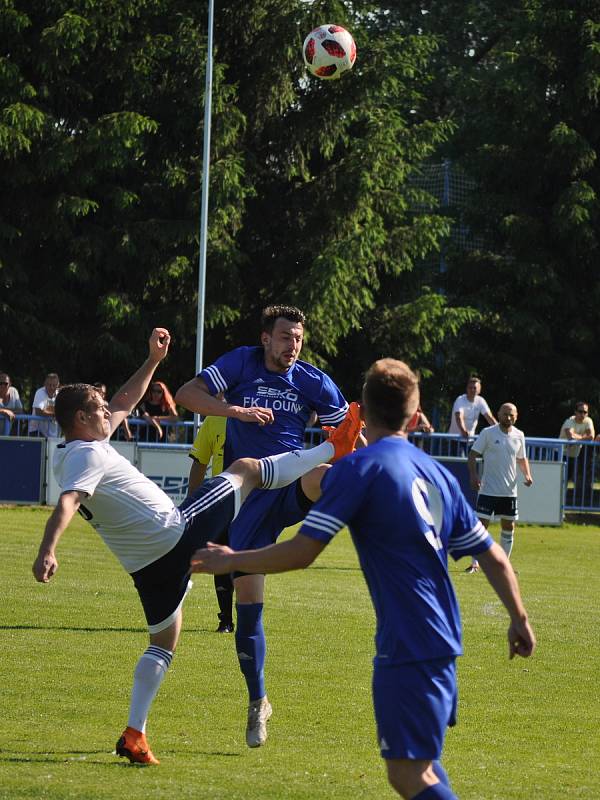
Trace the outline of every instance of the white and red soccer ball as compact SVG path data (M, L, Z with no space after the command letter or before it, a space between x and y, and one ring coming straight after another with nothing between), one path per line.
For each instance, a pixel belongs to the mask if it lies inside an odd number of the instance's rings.
M338 79L345 72L351 69L356 59L356 45L350 33L345 29L338 25L329 24L320 26L311 31L304 41L303 48L304 61L310 73L316 77L323 79Z

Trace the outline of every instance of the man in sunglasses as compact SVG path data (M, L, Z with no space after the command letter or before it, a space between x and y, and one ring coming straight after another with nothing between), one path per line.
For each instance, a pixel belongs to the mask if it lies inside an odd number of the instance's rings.
M566 448L568 479L574 482L573 488L567 491L567 505L591 505L592 481L592 448L584 447L579 443ZM573 415L567 418L561 427L560 438L575 442L590 441L595 439L594 423L589 415L589 403L579 400L575 405Z

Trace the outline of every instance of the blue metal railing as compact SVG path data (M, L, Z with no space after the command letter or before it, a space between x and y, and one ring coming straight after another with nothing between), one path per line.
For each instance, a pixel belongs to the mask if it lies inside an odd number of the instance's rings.
M571 442L553 438L526 437L527 456L531 462L566 462L566 479L564 485L564 507L566 511L600 512L600 442L592 441ZM130 416L128 423L135 442L154 446L167 445L179 445L183 451L192 445L194 437L194 423L190 421L161 422L162 438L156 438L156 429L144 419ZM454 434L438 433L431 434L416 432L408 435L411 442L435 457L465 459L476 437L467 439ZM39 417L34 415L20 414L13 421L0 417L0 436L29 436L29 420L47 421L47 417ZM324 436L320 427L306 428L305 437L305 447L311 447L321 442ZM113 436L114 440L125 441L127 435L121 425Z

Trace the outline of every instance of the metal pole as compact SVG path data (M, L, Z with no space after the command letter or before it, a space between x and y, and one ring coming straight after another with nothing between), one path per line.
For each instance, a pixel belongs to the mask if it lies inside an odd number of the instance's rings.
M196 352L196 375L201 371L203 363L204 321L206 274L207 235L208 213L209 183L211 120L213 59L213 34L214 0L209 0L208 15L208 31L204 118L203 159L200 228L200 240L198 286L197 323Z
M208 11L208 26L204 116L203 155L201 202L199 259L198 282L197 321L196 350L196 375L201 371L203 363L205 294L206 280L206 266L209 184L211 121L213 58L213 36L214 0L209 0ZM200 424L200 418L199 414L194 414L194 432Z

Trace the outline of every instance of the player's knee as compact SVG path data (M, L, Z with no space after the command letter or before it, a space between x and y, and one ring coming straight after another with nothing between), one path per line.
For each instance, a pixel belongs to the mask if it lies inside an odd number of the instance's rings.
M243 488L250 490L259 486L261 479L261 475L260 464L258 460L251 458L239 458L226 470L231 474L239 476L243 482Z
M301 478L301 482L302 490L306 497L313 502L319 499L321 495L321 481L327 471L331 466L327 464L323 464L316 467L311 470Z
M410 798L422 791L429 785L437 781L430 761L406 759L392 759L386 760L388 781L394 790L403 798Z
M262 603L264 599L264 575L257 575L246 575L238 577L234 579L234 584L236 596L236 602L239 604L247 604Z

